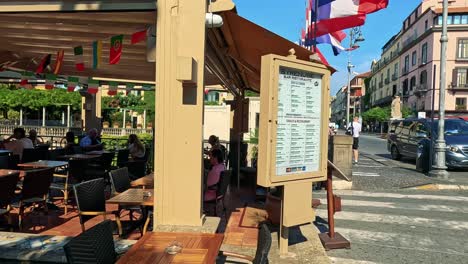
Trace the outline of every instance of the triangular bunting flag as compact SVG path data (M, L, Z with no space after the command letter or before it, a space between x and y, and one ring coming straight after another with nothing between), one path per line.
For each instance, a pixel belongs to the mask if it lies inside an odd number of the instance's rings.
M110 53L109 60L109 64L117 64L120 60L122 52L122 49L123 35L116 35L118 36L114 36L111 38Z
M34 75L32 72L31 72L26 71L22 73L21 81L20 82L20 86L27 89L31 89L32 87L33 86L29 85L28 86L29 80L33 79Z
M88 93L92 94L96 94L98 92L99 88L99 81L97 80L89 79L88 84Z
M98 69L101 64L102 45L102 41L98 40L93 42L93 69Z
M44 71L48 66L50 64L51 58L51 54L48 54L44 56L35 72L36 74L40 74L44 72Z
M132 90L133 90L134 86L134 85L133 83L129 83L127 84L126 85L126 95L129 95Z
M135 44L145 40L147 36L147 29L144 30L140 31L139 31L132 34L131 39L131 44Z
M78 46L74 48L75 62L77 72L78 71L84 71L85 68L83 54L83 48L82 46Z
M77 77L68 77L67 90L69 92L73 92L78 84L79 82L79 78Z
M118 84L117 82L109 82L108 86L109 85L108 95L115 95L117 94Z
M57 76L54 74L46 74L45 90L46 89L51 90L49 89L54 89L55 83L57 79Z
M64 54L64 50L61 50L57 52L57 56L55 65L54 70L54 74L59 74L61 68L63 64Z

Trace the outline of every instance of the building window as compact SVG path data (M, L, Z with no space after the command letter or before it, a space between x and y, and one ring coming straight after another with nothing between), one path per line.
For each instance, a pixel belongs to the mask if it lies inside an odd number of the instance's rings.
M214 104L218 104L219 102L219 92L215 91L210 91L207 93L205 93L205 102L207 103Z
M416 85L416 78L414 75L410 80L410 90L413 91Z
M457 58L460 59L468 59L468 39L459 39L458 42Z
M416 51L413 51L412 56L412 66L413 66L417 64L417 55Z
M468 24L468 15L462 15L461 20L461 24Z
M407 55L406 57L405 55L405 60L404 64L405 63L404 67L403 72L405 72L405 73L409 71L409 55Z
M425 43L422 45L421 54L421 62L422 64L426 64L427 62L427 43Z
M438 16L437 24L440 25L442 25L443 17L442 16Z
M457 15L453 16L453 24L461 24L461 17L460 15Z
M465 98L456 98L455 106L455 110L467 110L467 99Z
M405 79L402 84L403 95L408 95L408 79Z
M467 85L467 75L468 69L466 68L455 68L453 73L453 77L452 86L459 87L466 87Z
M428 20L425 20L425 29L427 32L428 28Z

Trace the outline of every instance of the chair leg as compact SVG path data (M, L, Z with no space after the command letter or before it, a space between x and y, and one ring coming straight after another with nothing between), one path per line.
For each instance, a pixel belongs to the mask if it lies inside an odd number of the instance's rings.
M63 192L64 196L63 200L64 208L64 214L67 215L68 209L68 190L64 190Z
M150 221L150 217L148 214L143 227L142 235L145 235L147 231Z
M120 216L119 215L115 215L116 219L116 221L118 229L118 233L119 237L121 237L123 233L122 229L122 225L120 220Z
M44 211L45 215L48 215L48 208L47 199L47 195L44 195L43 199L43 203Z
M22 202L20 201L18 217L18 222L19 230L21 231L23 228L23 223L24 211L24 207Z

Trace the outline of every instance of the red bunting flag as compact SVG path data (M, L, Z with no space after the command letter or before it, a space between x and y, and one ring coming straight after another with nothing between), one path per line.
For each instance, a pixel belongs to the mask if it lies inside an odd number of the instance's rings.
M75 62L77 72L78 71L84 71L85 68L83 54L83 48L82 46L78 46L74 48Z
M45 88L49 90L52 89L54 89L56 80L57 80L57 76L53 74L46 74L46 77Z
M61 68L63 64L64 54L64 50L61 50L57 52L57 56L55 65L54 70L54 74L58 74L59 73Z
M109 85L108 95L115 95L117 94L118 84L117 82L109 82L108 87Z
M68 77L67 90L69 92L73 92L76 88L77 84L78 86L79 78L77 77Z
M91 79L88 82L88 93L92 94L96 94L98 92L99 88L99 81Z
M147 30L145 29L146 30L139 31L132 34L131 39L131 44L135 44L145 40L147 36Z
M109 64L117 64L120 60L122 52L122 49L123 35L116 35L118 36L114 36L111 38L110 53L109 60Z
M48 54L44 56L35 72L36 74L40 74L44 72L44 71L48 66L50 64L51 58L51 54Z

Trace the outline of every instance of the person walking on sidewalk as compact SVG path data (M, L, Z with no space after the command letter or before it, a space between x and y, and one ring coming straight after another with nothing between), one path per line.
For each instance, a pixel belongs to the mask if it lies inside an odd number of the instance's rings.
M353 119L353 123L352 121L348 126L347 133L345 134L352 135L353 137L353 144L352 146L354 159L354 163L358 163L359 153L358 151L359 147L359 139L360 133L362 129L362 125L359 123L359 119L356 115Z

